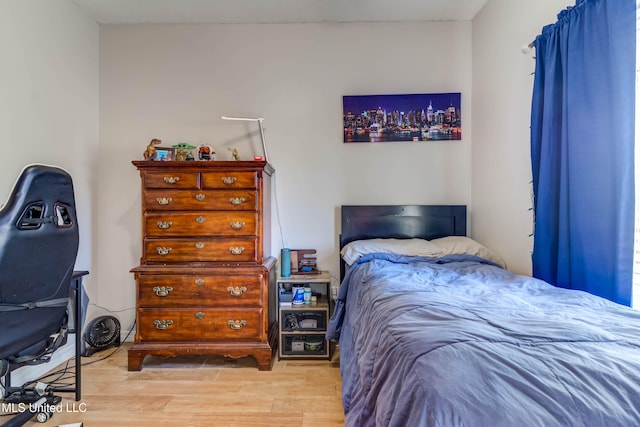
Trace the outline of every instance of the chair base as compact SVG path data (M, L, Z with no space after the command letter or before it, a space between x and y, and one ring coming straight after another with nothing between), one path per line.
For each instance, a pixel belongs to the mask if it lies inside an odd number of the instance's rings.
M61 396L54 395L52 390L47 391L43 396L35 389L18 389L10 391L4 398L3 403L4 407L12 408L16 415L0 427L18 427L23 425L34 417L39 422L43 423L50 419L56 411L56 405L60 404L62 400Z

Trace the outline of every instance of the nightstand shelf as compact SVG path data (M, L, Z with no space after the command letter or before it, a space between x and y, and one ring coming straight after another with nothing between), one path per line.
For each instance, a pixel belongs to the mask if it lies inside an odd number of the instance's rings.
M330 359L332 355L330 342L326 338L327 327L332 309L332 305L330 292L331 276L327 271L316 275L297 275L286 278L278 277L277 281L279 302L279 359ZM290 290L296 286L310 287L316 301L309 304L294 304L290 302Z

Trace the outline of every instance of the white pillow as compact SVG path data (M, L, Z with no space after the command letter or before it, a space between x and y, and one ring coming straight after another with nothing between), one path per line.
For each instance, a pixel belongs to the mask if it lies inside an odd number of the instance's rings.
M349 243L342 248L341 253L342 257L347 264L351 265L360 257L367 254L379 252L412 256L433 256L442 254L442 249L427 240L415 238L411 239L389 239L375 238L377 239L360 240L354 241Z
M493 262L506 269L506 264L502 257L495 252L472 239L464 236L449 236L444 238L434 239L429 241L442 249L442 252L439 256L454 254L466 254L478 256Z

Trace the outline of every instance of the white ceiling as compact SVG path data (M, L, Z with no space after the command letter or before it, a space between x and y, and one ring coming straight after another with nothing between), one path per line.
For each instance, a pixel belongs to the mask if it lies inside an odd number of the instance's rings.
M410 21L470 21L489 0L71 0L76 4L88 15L100 23L109 24L160 23L297 23L320 22L387 22Z

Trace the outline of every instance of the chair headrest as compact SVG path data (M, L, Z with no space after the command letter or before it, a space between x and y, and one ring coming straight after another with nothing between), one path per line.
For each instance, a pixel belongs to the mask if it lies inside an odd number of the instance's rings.
M68 286L77 254L79 238L72 178L65 170L56 167L41 165L32 165L25 168L18 179L6 203L0 210L0 303L23 303L48 299L63 298L68 295Z

